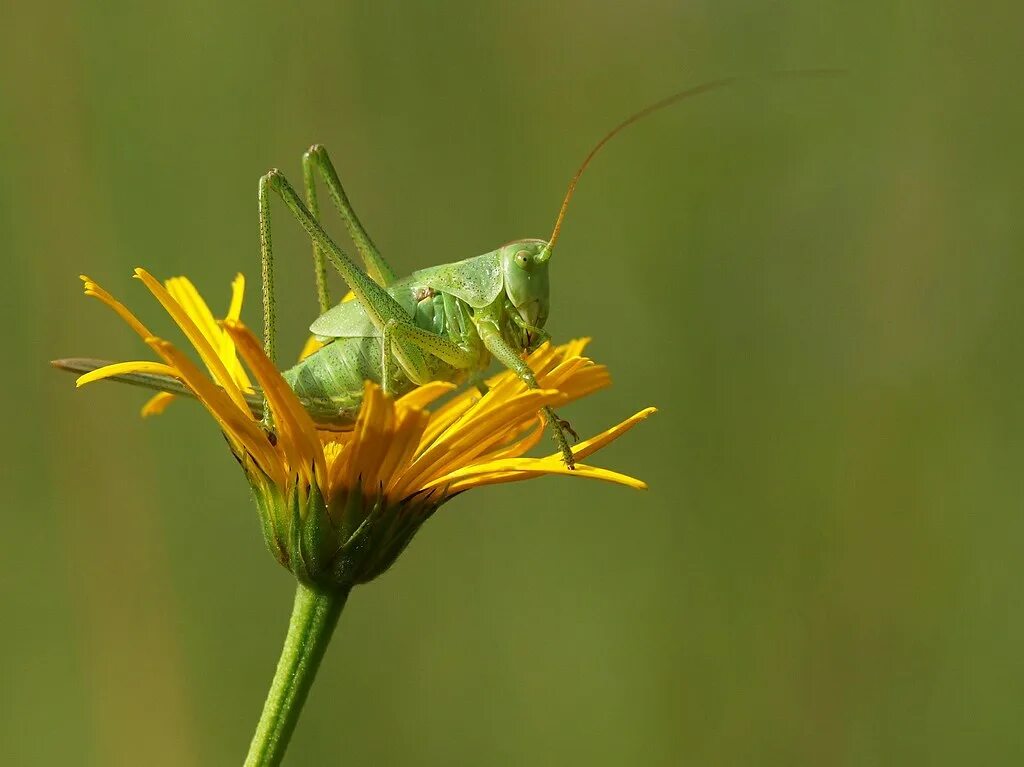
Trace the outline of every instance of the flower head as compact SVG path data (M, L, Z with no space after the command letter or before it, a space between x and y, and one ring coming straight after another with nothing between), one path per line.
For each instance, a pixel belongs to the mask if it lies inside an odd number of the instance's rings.
M388 569L426 519L450 498L472 488L557 474L603 480L644 489L643 481L581 462L654 412L650 407L573 448L577 467L569 472L558 453L539 458L524 457L540 440L545 426L541 408L558 407L606 387L611 382L606 368L582 356L586 339L556 347L546 344L526 358L541 388L529 390L514 374L505 371L488 380L488 392L464 391L439 405L435 404L456 387L448 382L432 382L393 400L371 381L363 384L362 405L349 430L318 426L266 355L255 337L239 320L245 282L236 276L227 316L219 323L192 283L182 276L161 283L141 268L135 272L183 332L200 359L202 367L168 341L156 337L126 307L89 278L83 277L85 292L112 308L146 343L162 361L132 361L103 366L78 378L78 384L141 373L176 379L204 405L219 426L254 491L267 544L278 560L304 582L348 586L368 581ZM142 408L145 416L163 411L175 396L161 391ZM265 400L270 418L260 420L261 402Z

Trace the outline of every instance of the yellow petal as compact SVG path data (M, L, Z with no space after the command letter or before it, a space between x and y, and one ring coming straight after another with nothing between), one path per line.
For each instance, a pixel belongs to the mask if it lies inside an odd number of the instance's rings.
M140 413L143 418L163 413L167 407L176 397L172 394L168 392L159 392L147 401L142 408Z
M164 357L172 361L180 376L217 421L228 438L252 455L261 468L278 485L284 485L285 472L279 456L263 431L253 419L247 407L243 410L236 407L224 391L203 374L197 366L171 344L158 338L151 338L146 341Z
M513 457L520 457L537 445L542 438L544 434L546 424L544 418L538 414L535 419L533 427L522 437L509 443L509 444L485 455L487 461Z
M86 295L97 298L113 310L144 340L152 336L146 326L137 319L133 313L89 277L85 275L79 275L84 284L83 288Z
M391 444L395 420L394 402L385 396L381 389L371 382L365 382L361 407L356 421L349 459L348 474L346 481L347 486L354 486L361 482L364 492L372 494L377 492L382 481L379 470Z
M252 391L251 383L236 353L234 342L230 335L218 327L217 331L221 340L219 354L231 374L240 388L248 392ZM238 273L232 282L232 294L228 310L224 319L239 321L244 296L245 279L243 274Z
M588 337L581 338L572 340L561 347L563 356L564 357L582 356L585 349L588 346L592 339Z
M190 315L168 291L165 287L144 269L136 268L135 274L158 300L192 344L215 379L239 409L248 409L244 396L210 342Z
M132 330L148 343L153 336L146 326L138 320L136 316L121 303L89 277L85 275L79 275L84 284L85 295L97 298L117 313ZM158 353L162 355L161 347L153 347ZM166 362L173 366L171 359L165 358ZM147 364L158 364L156 363L143 363Z
M574 469L570 470L559 460L514 458L479 464L454 471L431 482L425 488L448 486L448 493L462 492L467 489L486 485L520 481L553 474L600 480L622 485L636 489L647 489L646 483L630 476L600 468L578 463Z
M501 407L487 407L488 401L495 392L490 392L416 457L405 473L402 481L409 486L423 486L434 477L449 472L453 467L473 460L498 441L506 439L521 428L521 421L532 419L538 410L545 406L558 404L564 396L556 390L530 389L505 401Z
M402 408L397 411L397 420L387 455L378 473L383 479L386 492L390 495L398 496L397 485L400 478L400 469L408 465L415 454L430 416L427 411L409 408Z
M274 420L277 447L284 451L289 473L299 475L307 484L311 479L310 473L313 460L303 449L301 434L284 401L279 390L269 391L262 378L267 372L261 368L262 360L253 361L248 358L250 350L243 333L237 337L236 343L243 358L253 371L254 375L261 384ZM230 334L234 332L225 321L225 330ZM259 347L255 340L253 346Z
M275 367L266 356L259 343L248 329L237 321L224 321L223 327L232 336L241 355L261 386L271 408L277 425L283 432L279 437L279 444L284 443L286 450L293 449L297 452L291 470L300 473L311 481L316 480L324 492L328 491L328 477L325 456L313 421ZM315 472L315 477L309 476L311 470Z
M457 388L456 384L443 381L434 381L415 388L396 400L399 406L421 409L432 403L442 396Z
M437 437L463 416L482 397L477 391L467 391L454 398L437 410L432 413L429 425L422 438L422 444L426 446L433 443Z
M76 380L76 388L92 382L115 376L136 373L154 374L168 376L177 377L176 369L168 365L150 361L126 361L128 362L114 363L101 367L79 376Z
M232 283L232 295L228 310L225 319L237 321L240 320L240 314L243 302L245 283L245 279L243 273L237 273Z
M657 408L649 407L639 412L617 425L590 439L580 442L572 448L574 457L578 460L582 460L613 441L656 412ZM560 453L556 453L548 458L560 457Z
M164 284L168 292L178 303L195 324L197 328L212 345L219 341L221 333L211 310L194 285L187 277L180 276L167 279Z

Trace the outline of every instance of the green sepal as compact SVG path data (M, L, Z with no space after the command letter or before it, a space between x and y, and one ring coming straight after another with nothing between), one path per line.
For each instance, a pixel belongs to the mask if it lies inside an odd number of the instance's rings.
M266 477L254 472L247 472L250 484L257 507L262 532L268 549L278 562L287 567L288 555L283 545L281 533L281 500L280 495Z
M343 547L356 530L362 525L366 517L366 511L364 507L364 498L361 484L357 484L344 494L344 501L340 508L336 510L335 518L337 522L337 542L339 548Z
M362 563L370 548L371 532L382 505L382 500L378 497L367 514L361 488L356 487L350 492L345 504L343 515L351 528L354 519L361 519L357 527L345 538L339 537L341 544L335 556L332 568L332 576L336 583L352 585L361 582L358 577Z
M422 525L438 507L430 505L423 506L399 507L393 509L386 520L382 520L388 527L381 541L381 546L375 547L373 559L367 562L360 582L366 582L380 576L390 568L409 544Z
M301 524L301 534L299 538L299 555L305 570L313 581L318 581L328 566L330 554L337 548L335 531L324 499L318 485L313 483L306 501L306 512Z
M354 584L366 583L384 573L396 560L437 506L423 499L419 502L408 500L404 503L387 506L381 494L363 524L351 537L343 549L343 556L348 567L348 574Z
M288 539L287 543L288 557L288 567L301 582L312 583L309 574L305 569L305 563L301 553L302 527L302 503L297 482L294 482L289 497L288 502L290 522L288 529Z
M260 517L262 531L268 548L282 566L291 571L299 581L310 586L332 590L345 589L374 579L391 567L422 525L440 505L430 494L417 495L394 504L388 504L381 489L377 494L368 497L358 484L347 492L337 494L329 507L317 483L307 486L294 477L288 497L283 497L279 488L260 472L254 471L248 475Z

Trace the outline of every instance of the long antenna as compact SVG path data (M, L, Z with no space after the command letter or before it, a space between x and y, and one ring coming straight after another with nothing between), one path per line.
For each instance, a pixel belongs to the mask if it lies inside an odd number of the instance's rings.
M605 144L623 129L657 111L690 97L720 88L735 82L736 78L732 77L711 81L679 91L658 101L631 115L613 128L597 142L587 155L570 181L550 238L540 257L545 260L549 257L559 234L570 201L575 191L579 179L597 153L602 149Z

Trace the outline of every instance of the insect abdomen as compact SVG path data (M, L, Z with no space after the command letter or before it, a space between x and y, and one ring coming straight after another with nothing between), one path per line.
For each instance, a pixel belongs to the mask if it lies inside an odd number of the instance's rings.
M315 405L317 410L336 413L340 416L355 416L362 399L364 381L370 380L381 384L381 339L376 337L337 338L284 373L285 380L297 395ZM399 372L395 390L400 394L412 388L411 382Z

